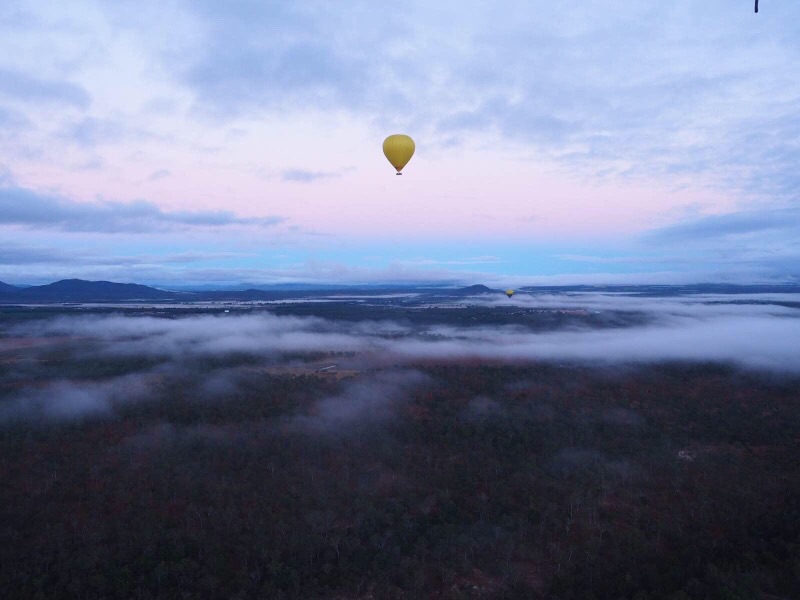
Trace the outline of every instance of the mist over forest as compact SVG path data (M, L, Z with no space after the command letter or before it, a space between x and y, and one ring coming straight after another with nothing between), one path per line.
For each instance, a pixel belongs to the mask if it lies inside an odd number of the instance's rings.
M796 594L800 480L797 433L800 429L800 303L794 294L640 296L610 293L519 294L510 299L489 294L467 297L323 297L259 304L5 307L0 318L0 463L6 484L0 498L7 524L0 582L30 598L91 593L103 597L372 598L792 597Z
M366 370L393 365L411 366L421 363L472 361L519 364L534 361L560 361L612 366L678 361L717 362L787 374L800 372L800 306L793 295L761 295L754 298L695 297L645 298L595 294L519 296L511 302L475 297L464 302L483 311L468 324L434 323L425 325L414 321L415 313L388 308L379 319L355 321L304 316L278 315L268 311L239 310L232 313L189 315L174 314L169 318L131 314L69 314L6 325L0 343L0 352L13 353L16 347L26 348L23 358L5 367L6 377L16 381L13 392L0 411L0 420L70 419L90 415L112 415L117 406L150 399L158 382L188 378L201 395L212 401L216 390L227 393L245 373L241 366L297 364L332 356L339 367ZM539 330L523 325L486 325L480 318L497 310L513 314L518 311L546 311L581 317L612 315L607 322L592 323L568 321ZM102 379L72 381L69 369L81 374L85 364L119 374ZM43 359L58 354L60 371ZM27 389L25 381L34 381L36 386Z

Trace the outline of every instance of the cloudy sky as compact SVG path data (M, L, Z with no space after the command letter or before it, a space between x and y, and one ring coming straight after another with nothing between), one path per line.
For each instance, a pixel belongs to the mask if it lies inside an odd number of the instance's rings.
M735 281L800 280L800 36L800 2L763 0L757 16L751 0L659 1L587 0L406 1L402 6L373 2L207 0L119 2L6 0L0 6L0 281L36 284L69 277L150 283L387 282L441 280L492 284ZM399 131L415 137L418 152L398 178L380 152L383 138Z

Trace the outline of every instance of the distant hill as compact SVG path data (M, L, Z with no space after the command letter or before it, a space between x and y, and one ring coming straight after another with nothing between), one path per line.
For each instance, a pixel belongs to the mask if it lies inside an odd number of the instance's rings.
M405 285L321 286L314 290L310 284L261 286L257 289L234 286L230 289L189 290L185 288L166 290L139 284L68 279L45 285L33 286L15 286L0 282L0 304L32 303L155 302L211 302L270 301L302 298L312 302L318 297L339 296L344 301L347 297L370 296L377 302L382 296L388 301L398 294L416 294L429 298L460 298L503 293L484 285L473 285L463 288ZM730 295L748 293L800 292L800 284L772 285L695 284L678 286L655 285L597 286L545 286L527 287L522 290L535 293L606 292L624 292L631 295L660 297L693 294L725 294Z
M105 281L88 281L77 279L68 279L45 285L28 287L24 289L13 288L8 295L15 301L34 301L51 302L74 301L84 302L89 301L157 300L177 299L183 295L180 293L161 290L144 285L117 283Z
M234 285L227 289L220 286L208 286L212 289L177 289L165 290L139 284L67 279L44 285L22 287L0 284L0 303L54 303L71 302L90 303L94 302L183 301L193 302L200 301L253 301L276 300L302 297L307 298L330 295L359 295L390 296L400 293L417 293L459 297L499 293L483 284L454 289L450 287L420 287L412 284L394 285L320 285L315 288L310 284L261 285L256 288L242 285Z
M494 290L484 285L474 285L454 290L448 290L446 295L468 296L484 294L494 294L498 293L497 290Z

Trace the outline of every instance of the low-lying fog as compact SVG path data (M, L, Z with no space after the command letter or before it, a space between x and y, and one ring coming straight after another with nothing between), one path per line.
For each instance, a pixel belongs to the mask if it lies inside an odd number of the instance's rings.
M67 315L6 327L0 340L0 381L8 384L1 388L0 420L58 419L112 413L123 395L129 402L146 396L154 374L192 370L192 361L244 356L270 365L302 362L306 354L316 360L334 352L347 354L330 360L341 368L363 369L392 365L407 366L435 361L477 360L490 362L565 361L602 365L676 361L719 361L747 368L794 373L800 372L800 310L791 305L800 298L787 293L776 297L704 296L648 298L602 294L516 296L512 300L473 298L469 302L487 307L552 308L593 311L623 311L645 313L647 318L625 327L609 328L567 327L554 331L538 332L519 326L490 327L479 324L467 327L447 325L421 326L398 319L363 322L332 321L313 317L277 316L268 312L216 314L171 318L113 315ZM58 351L75 361L142 360L140 375L128 373L121 377L87 381L53 375L51 365L36 358ZM225 382L237 374L221 376L218 367L191 374L199 393L214 396L216 389L228 392L236 386ZM386 397L393 396L391 378L378 386Z

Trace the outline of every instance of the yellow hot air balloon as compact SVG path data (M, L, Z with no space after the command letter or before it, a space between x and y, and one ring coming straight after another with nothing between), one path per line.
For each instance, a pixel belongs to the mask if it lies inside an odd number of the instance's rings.
M402 175L401 171L410 160L414 153L415 149L415 144L411 137L401 134L395 134L386 138L383 143L383 151L388 160L397 171L397 175Z
M514 291L513 289L509 289L505 291L506 295L510 298L514 295Z

